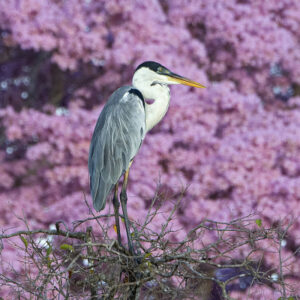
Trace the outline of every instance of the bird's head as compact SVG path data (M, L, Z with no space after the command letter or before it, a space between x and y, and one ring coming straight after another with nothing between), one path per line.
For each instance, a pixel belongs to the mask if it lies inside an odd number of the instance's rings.
M199 88L206 88L199 83L189 79L181 76L172 72L168 69L160 64L156 62L150 61L146 61L138 66L135 71L132 82L135 87L143 89L143 87L154 87L157 85L166 87L167 85L176 84L181 84Z

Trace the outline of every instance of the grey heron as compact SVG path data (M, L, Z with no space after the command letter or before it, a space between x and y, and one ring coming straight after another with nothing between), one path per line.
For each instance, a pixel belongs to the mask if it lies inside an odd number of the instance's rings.
M130 254L134 253L130 232L130 228L127 211L127 194L126 192L130 166L142 143L147 132L160 122L167 112L170 100L170 91L168 85L175 84L182 84L199 88L204 88L204 86L196 82L181 76L172 72L157 62L147 61L138 66L134 73L131 86L124 86L119 88L110 96L99 117L95 127L90 146L88 166L90 177L90 187L93 200L93 205L96 211L100 211L105 208L106 199L110 192L114 189L113 202L118 241L121 246L121 239L119 219L119 210L120 204L118 198L118 184L121 176L124 174L124 178L120 195L120 200L123 212ZM154 101L152 104L148 104L144 99L150 99Z

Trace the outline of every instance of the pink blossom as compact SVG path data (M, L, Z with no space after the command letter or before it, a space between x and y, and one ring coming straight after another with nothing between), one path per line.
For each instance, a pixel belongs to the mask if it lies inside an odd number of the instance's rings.
M179 86L171 87L171 104L166 117L147 136L131 168L128 192L128 205L129 217L142 224L145 219L151 202L157 193L163 201L162 213L158 215L148 229L158 233L177 199L182 196L182 209L176 213L172 227L177 231L169 236L173 240L182 240L190 229L206 218L222 221L227 221L255 212L259 214L265 226L272 226L284 218L294 217L294 225L288 234L299 245L300 213L300 102L299 98L300 70L299 42L300 36L300 2L295 0L274 1L194 1L147 1L147 5L142 1L58 1L13 0L0 2L0 27L8 32L12 41L23 49L54 52L50 59L63 70L76 70L82 61L99 67L99 76L92 83L99 93L99 99L103 99L119 86L129 84L135 67L144 60L155 60L178 73L198 81L207 86L205 90ZM84 199L91 205L87 164L89 145L95 124L104 104L102 100L91 110L87 109L92 94L90 89L84 86L75 92L65 114L58 115L55 108L47 106L38 110L26 108L18 112L11 107L0 109L0 116L6 139L0 149L0 223L3 228L21 228L24 224L14 216L23 216L33 228L45 227L58 220L64 220L67 224L90 215ZM268 249L276 246L269 240L262 243L265 261L272 267L278 268L278 256ZM274 291L254 288L249 291L249 299L277 299L281 295ZM285 102L281 102L273 91L282 85L292 88L294 94ZM292 257L291 272L298 274L299 260L289 248L283 250L285 257ZM218 237L209 233L198 243L210 243ZM249 247L233 253L236 258L248 256ZM6 248L5 254L8 259L15 255L15 249ZM109 235L114 238L113 219L109 223ZM109 200L103 213L114 212ZM274 65L281 70L272 75ZM16 263L16 268L21 269L20 264Z

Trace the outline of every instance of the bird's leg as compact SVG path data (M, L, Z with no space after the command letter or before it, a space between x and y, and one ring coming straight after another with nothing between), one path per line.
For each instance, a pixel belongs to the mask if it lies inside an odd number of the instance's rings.
M115 186L114 192L113 201L114 210L115 218L117 233L118 242L121 247L123 247L121 241L120 227L119 218L119 210L120 204L118 198L118 182Z
M126 191L127 187L129 172L129 167L125 173L124 178L124 179L120 196L120 199L123 212L126 230L128 242L129 250L131 254L131 255L135 255L133 248L133 246L130 231L130 227L127 210L127 195Z

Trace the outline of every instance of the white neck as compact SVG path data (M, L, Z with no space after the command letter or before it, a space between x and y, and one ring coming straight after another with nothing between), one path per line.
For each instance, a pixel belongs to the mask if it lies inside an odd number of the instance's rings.
M155 125L159 123L165 115L168 109L170 101L170 92L169 87L165 84L159 84L151 85L152 81L147 82L142 77L141 80L138 76L134 76L133 81L133 86L139 90L142 94L145 99L154 100L152 104L145 103L146 121L146 130L147 132L152 129Z
M160 89L162 91L158 92L158 96L154 98L153 96L149 99L153 99L155 101L151 104L149 104L145 103L146 119L146 128L147 132L150 130L163 119L168 109L170 101L170 92L168 86L165 85L164 87ZM141 91L143 95L143 91Z

